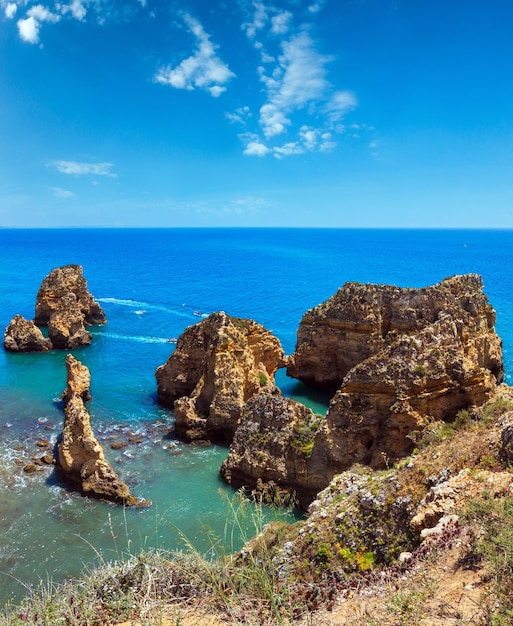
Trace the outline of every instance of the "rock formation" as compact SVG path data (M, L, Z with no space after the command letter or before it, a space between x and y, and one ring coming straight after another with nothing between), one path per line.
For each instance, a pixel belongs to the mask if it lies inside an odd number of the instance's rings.
M474 320L472 326L479 326L480 335L491 333L495 322L495 313L483 291L482 279L477 274L450 277L436 285L424 288L399 288L394 286L347 283L325 302L310 310L303 316L297 334L296 350L287 370L289 376L301 380L312 387L334 392L338 390L346 374L354 367L368 358L379 353L401 335L414 335L439 319L440 313L448 313L455 319L461 319L465 324ZM479 365L489 368L499 381L503 377L502 360L497 338L492 336L492 346L481 356L489 361Z
M91 333L86 330L84 326L84 315L80 309L75 295L71 292L60 298L58 308L53 310L48 321L48 334L54 348L70 350L90 344L92 339Z
M452 514L461 512L469 501L484 495L490 498L511 497L513 493L513 475L509 472L495 472L484 470L473 472L467 468L462 470L455 476L432 487L424 499L420 502L414 515L411 520L411 524L417 531L435 527L441 518Z
M237 427L244 404L252 396L263 388L272 390L274 386L274 375L277 369L284 365L284 354L278 339L255 321L231 317L219 311L190 327L179 337L174 351L165 364L156 369L159 402L174 409L176 421L175 428L177 436L187 441L204 440L230 442Z
M403 289L381 285L346 285L334 297L305 315L298 333L297 350L287 372L326 390L338 386L318 431L308 443L309 456L298 463L294 451L275 442L292 441L291 434L297 419L284 400L258 398L247 404L241 426L244 434L235 437L230 454L222 470L225 477L238 485L245 481L248 486L261 489L266 480L297 494L302 504L330 483L332 477L358 463L381 469L412 451L416 437L430 420L453 420L458 410L471 405L481 405L494 394L503 377L501 341L494 331L495 314L482 290L482 279L474 274L449 278L434 286L421 289ZM249 441L252 435L258 436L258 445L244 448L242 437Z
M104 311L89 292L86 281L83 275L83 269L80 265L73 264L53 269L44 279L37 294L34 322L38 325L48 325L52 313L63 308L62 298L74 293L77 305L84 317L84 323L88 325L106 324L106 317Z
M274 393L263 391L250 398L243 409L239 426L236 431L228 456L221 466L221 476L235 488L252 486L254 495L265 500L281 504L297 500L305 507L318 492L309 490L305 480L307 472L307 464L313 448L314 438L324 416L314 414L310 409L293 399L283 397L277 389Z
M70 354L66 358L68 382L67 387L63 394L65 416L62 437L57 446L57 454L56 469L65 480L75 485L84 495L129 506L149 506L149 501L142 501L131 495L126 484L122 482L105 457L101 446L91 430L90 417L83 401L90 399L89 387L90 381L89 370Z
M452 277L435 286L420 291L415 300L410 290L405 290L407 303L417 302L419 309L403 315L402 319L414 319L418 330L401 332L397 322L391 322L383 348L353 367L346 375L330 403L326 419L316 438L311 460L311 472L321 474L321 467L332 467L334 472L349 468L354 463L368 464L375 468L380 468L409 453L414 448L414 432L420 432L430 419L451 421L460 409L473 405L479 406L492 396L503 377L501 341L494 330L495 314L482 290L481 278L475 275ZM436 312L436 319L432 322L432 312Z
M4 337L4 346L6 350L18 352L42 352L52 350L52 343L50 339L44 337L40 329L31 320L27 320L20 315L15 315L6 329Z
M89 292L81 265L69 265L54 269L46 276L37 294L35 320L30 322L16 314L5 331L4 346L7 350L25 352L47 351L54 348L71 350L89 344L93 337L85 328L84 324L106 324L105 312ZM38 326L48 326L48 339L43 336Z

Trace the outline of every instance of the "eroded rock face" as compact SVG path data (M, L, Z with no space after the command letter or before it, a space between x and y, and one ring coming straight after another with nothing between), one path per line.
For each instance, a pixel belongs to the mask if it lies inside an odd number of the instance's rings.
M15 315L6 329L4 337L4 346L6 350L17 352L44 352L52 349L52 343L50 339L44 337L40 329L30 320L26 320L22 315Z
M281 504L294 499L304 506L310 502L317 492L310 489L307 474L307 465L312 449L315 435L324 416L314 414L308 407L292 399L283 397L277 389L274 393L263 391L250 398L243 408L241 419L233 440L228 457L221 466L221 476L235 488L250 487L256 497Z
M121 480L106 459L102 448L92 431L89 414L83 401L90 398L89 389L90 378L88 369L75 359L72 355L67 355L66 362L68 377L68 384L63 396L65 407L64 411L65 415L62 436L62 440L58 443L56 469L64 479L74 484L84 495L129 506L146 506L151 504L147 501L141 501L130 494L128 486Z
M411 520L411 524L417 531L435 527L441 518L450 514L461 512L465 507L466 503L480 496L488 495L486 497L498 498L513 495L513 475L509 472L494 472L483 470L472 472L468 469L463 469L457 475L450 479L432 487L426 497L420 502L414 515Z
M338 388L329 405L327 414L309 446L311 454L298 465L292 465L293 453L283 445L279 448L274 442L290 442L295 418L283 402L274 412L261 400L248 403L241 425L247 441L256 433L263 443L243 449L243 440L236 436L223 473L238 484L244 480L252 488L259 482L274 481L277 486L299 494L301 503L325 487L335 475L357 464L383 468L411 452L415 444L415 438L430 420L453 420L460 408L482 404L495 394L503 375L501 341L494 330L495 314L482 290L482 281L478 275L452 277L437 285L423 289L402 289L386 286L352 284L341 289L335 297L306 315L308 325L302 327L294 364L287 371L297 373L301 379L325 389L337 384ZM268 459L270 449L278 458Z
M55 303L56 307L52 312L48 321L48 335L54 347L58 349L64 349L69 350L91 344L92 334L86 330L84 326L84 316L78 304L75 294L71 292L62 297Z
M70 294L74 294L78 308L83 313L85 325L106 324L106 317L102 308L94 299L87 287L87 282L83 275L83 269L81 265L72 264L53 269L44 279L37 294L35 316L34 322L38 325L45 325L49 323L52 313L61 309L63 304L62 298Z
M483 291L482 279L478 274L450 277L436 285L424 288L399 288L394 286L347 283L325 302L310 310L303 316L297 334L296 350L287 371L288 375L298 379L313 387L335 392L351 369L368 358L381 352L399 336L416 334L439 319L440 313L448 313L454 318L479 327L480 333L492 333L495 322L495 313ZM479 355L481 367L487 367L501 381L503 374L502 358L496 335L490 347Z
M175 428L177 436L187 441L204 440L230 442L236 430L245 402L263 388L273 390L275 371L284 364L284 354L279 340L262 326L251 320L230 317L223 312L219 312L186 329L177 342L176 348L166 363L156 370L159 403L174 409L176 421Z
M483 293L480 278L471 275L449 279L429 290L436 293L429 296L431 302L437 302L436 291L441 290L440 300L446 301L447 309L438 311L436 321L425 325L416 332L387 336L388 343L382 350L359 363L348 372L330 403L326 419L316 438L311 460L312 470L326 465L337 471L349 468L353 463L367 464L375 468L382 468L410 452L414 446L414 432L422 430L428 419L452 420L459 409L473 405L480 406L494 394L503 377L503 368L501 342L493 327L495 316Z

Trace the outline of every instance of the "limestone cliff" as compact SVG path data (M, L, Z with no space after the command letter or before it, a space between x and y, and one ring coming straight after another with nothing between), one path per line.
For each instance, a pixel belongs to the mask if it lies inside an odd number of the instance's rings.
M87 345L92 341L92 334L85 329L85 324L106 324L106 318L103 310L89 292L81 265L69 265L53 269L44 279L37 295L35 317L34 321L25 320L22 316L15 315L6 329L4 337L4 348L11 351L26 352L48 351L54 348L70 350ZM38 326L48 326L48 338L44 337Z
M293 399L284 397L277 390L273 393L263 391L250 398L243 408L240 424L236 431L228 456L221 466L221 476L235 488L251 486L255 496L280 504L296 500L305 507L317 493L308 489L305 479L309 458L311 454L315 435L324 416L314 414L310 409Z
M471 275L452 278L425 290L430 306L424 309L420 300L420 312L407 317L429 321L429 311L437 311L437 320L423 324L416 332L399 333L396 323L394 334L388 333L387 342L380 351L363 360L348 372L330 403L326 419L316 438L311 460L311 471L319 473L321 467L333 467L333 473L349 468L353 463L364 463L379 468L409 453L414 447L413 433L420 432L429 420L453 420L457 411L471 405L479 406L492 396L503 377L503 368L501 342L494 329L495 315L484 294L480 277Z
M27 320L20 315L15 315L6 329L4 337L4 346L6 350L17 352L44 352L52 349L52 344L50 339L44 337L40 329L31 320Z
M185 330L178 340L174 351L165 364L156 369L159 402L174 409L176 421L175 428L177 436L188 441L204 440L230 442L236 430L244 404L248 399L263 388L273 389L275 371L284 364L284 354L279 340L262 326L251 320L230 317L223 312L217 312Z
M76 486L84 495L129 506L149 506L149 501L141 501L130 494L128 486L121 480L106 459L102 448L92 431L89 414L83 401L90 398L89 388L90 376L87 368L69 354L66 359L68 378L68 385L63 395L65 416L62 437L57 446L57 456L56 469L63 478Z
M448 313L456 319L468 320L473 319L480 327L480 331L492 331L495 321L495 313L483 291L482 278L475 274L450 277L436 285L423 288L401 288L389 285L347 283L325 302L310 310L303 316L297 334L296 350L287 371L288 375L298 379L313 387L335 392L348 372L359 363L380 352L401 335L414 335L439 319L440 313ZM493 342L481 357L488 360L479 364L491 370L499 381L503 377L502 361L497 339L492 336Z
M290 443L296 419L284 400L274 412L268 407L280 404L275 400L257 400L247 405L241 425L244 435L236 436L223 471L226 478L238 485L245 480L248 487L256 488L269 481L289 491L295 491L303 505L330 482L333 476L359 463L380 469L411 452L416 438L428 423L437 420L452 421L459 410L471 405L480 406L494 394L503 377L501 341L494 330L495 314L483 292L481 277L474 275L451 277L434 286L421 289L408 289L379 285L347 285L316 311L307 313L298 333L298 347L288 373L294 372L303 380L324 388L339 386L329 405L327 414L309 443L309 456L298 463L289 447L276 445L277 441ZM253 434L258 434L258 445L244 447L244 436L248 442Z
M55 268L46 276L41 285L37 295L34 321L38 325L46 325L55 311L62 309L62 298L70 294L74 294L78 308L83 313L85 325L106 324L106 317L103 310L88 290L87 283L83 275L83 267L74 263L69 265Z

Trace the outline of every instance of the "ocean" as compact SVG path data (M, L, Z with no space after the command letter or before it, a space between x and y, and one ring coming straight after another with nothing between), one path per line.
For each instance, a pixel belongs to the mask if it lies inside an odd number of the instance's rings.
M42 456L37 444L42 438L54 442L61 430L63 417L60 396L66 385L65 351L42 354L12 354L0 349L0 605L20 600L27 587L47 580L61 581L103 560L116 560L145 548L183 549L184 539L200 551L208 551L216 541L232 536L226 527L234 501L233 491L220 480L218 470L228 450L218 446L192 446L174 440L168 434L173 421L172 413L157 404L154 372L175 349L168 339L180 335L187 326L198 322L200 316L222 310L233 316L253 318L278 336L287 354L294 350L296 329L304 312L331 296L346 280L416 287L431 285L450 275L473 272L482 275L487 296L497 312L497 330L503 341L506 381L511 384L513 369L513 231L503 230L216 229L64 229L34 230L0 229L0 324L4 329L16 313L33 319L37 291L44 277L55 267L72 263L81 264L90 291L106 311L108 325L92 328L93 344L73 352L90 370L92 399L88 405L92 426L114 468L136 496L153 500L151 509L132 510L84 498L60 486L50 467L29 475L22 468L32 455ZM326 399L279 372L277 381L284 393L304 402L319 412L326 409ZM143 440L116 451L110 448L112 441L126 441L130 435ZM293 513L268 509L264 515L294 520ZM240 538L224 546L227 551L239 547Z

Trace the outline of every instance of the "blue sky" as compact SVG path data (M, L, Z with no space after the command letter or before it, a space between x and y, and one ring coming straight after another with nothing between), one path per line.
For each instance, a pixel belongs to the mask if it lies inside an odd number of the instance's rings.
M40 0L0 0L0 226L297 226L342 227L476 227L513 228L513 1L471 1L439 0L209 0Z

